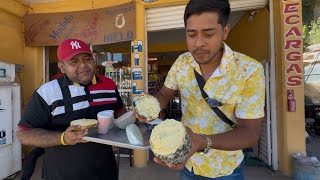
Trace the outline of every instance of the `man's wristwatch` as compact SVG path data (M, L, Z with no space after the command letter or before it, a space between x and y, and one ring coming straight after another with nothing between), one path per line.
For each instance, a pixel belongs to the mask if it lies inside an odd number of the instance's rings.
M211 148L212 142L210 138L206 135L204 134L200 134L204 139L205 137L206 142L206 146L205 149L204 149L199 153L203 154L206 154L209 150Z

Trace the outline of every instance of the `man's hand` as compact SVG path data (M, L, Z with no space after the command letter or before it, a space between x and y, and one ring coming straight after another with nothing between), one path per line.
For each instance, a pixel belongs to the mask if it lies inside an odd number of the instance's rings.
M78 143L84 143L89 142L82 139L88 132L88 129L83 130L79 130L80 128L80 126L71 126L67 128L64 135L64 142L68 145L74 145Z
M154 121L156 119L148 119L142 116L140 116L136 110L134 110L135 114L135 117L141 122L146 123Z
M155 157L154 160L158 165L165 166L169 167L170 169L177 170L182 170L189 159L193 154L205 148L206 146L206 140L200 135L192 132L192 130L188 127L186 127L186 130L190 137L191 143L191 147L190 152L186 155L185 159L182 163L176 164L174 164L162 162L159 158Z
M142 116L140 116L136 110L134 110L135 114L135 116L140 122L147 123L152 121L155 119L148 119ZM145 96L150 95L148 93L144 92L142 92L139 97L139 98Z

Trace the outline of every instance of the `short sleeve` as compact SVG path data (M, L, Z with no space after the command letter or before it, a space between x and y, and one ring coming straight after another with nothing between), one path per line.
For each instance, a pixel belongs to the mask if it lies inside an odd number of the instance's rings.
M256 71L249 77L245 83L245 84L242 96L242 102L238 103L235 108L235 113L236 117L243 119L254 119L264 117L265 95L265 81L264 70L262 66L263 65L259 65Z
M178 90L177 73L179 72L179 68L180 60L181 56L180 56L171 67L166 78L164 85L165 86L170 89L174 90Z
M35 91L32 95L26 107L23 112L22 117L18 125L18 126L26 128L49 128L50 124L50 119L51 115L50 112L49 107L43 98Z

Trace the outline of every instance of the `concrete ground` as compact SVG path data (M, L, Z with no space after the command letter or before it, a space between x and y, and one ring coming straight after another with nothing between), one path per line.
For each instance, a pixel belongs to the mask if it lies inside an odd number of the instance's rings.
M153 161L149 161L148 166L144 168L140 168L130 167L128 158L123 157L120 161L120 165L119 180L151 180L149 179L156 180L175 180L180 179L179 172L170 170L171 169L166 168L156 165ZM294 179L279 174L278 172L273 172L267 168L263 167L252 167L245 166L245 180L255 180L259 179L260 180L289 180ZM42 158L39 158L37 163L36 168L31 180L41 180L41 174ZM20 180L21 172L13 179L16 180Z
M306 147L307 155L313 157L311 156L316 157L317 157L319 161L320 159L320 136L317 135L313 133L310 133L310 136L307 138L306 143Z

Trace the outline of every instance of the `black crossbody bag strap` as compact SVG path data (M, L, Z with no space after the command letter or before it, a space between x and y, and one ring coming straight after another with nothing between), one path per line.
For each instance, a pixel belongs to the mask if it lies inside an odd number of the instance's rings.
M218 107L213 107L209 105L211 104L208 104L211 108L221 120L222 120L227 124L231 126L232 128L236 128L237 127L236 123L235 123L226 116ZM205 101L206 101L206 103L209 98L205 91L203 90L205 83L203 77L194 69L195 76L199 87L201 91L201 93Z

